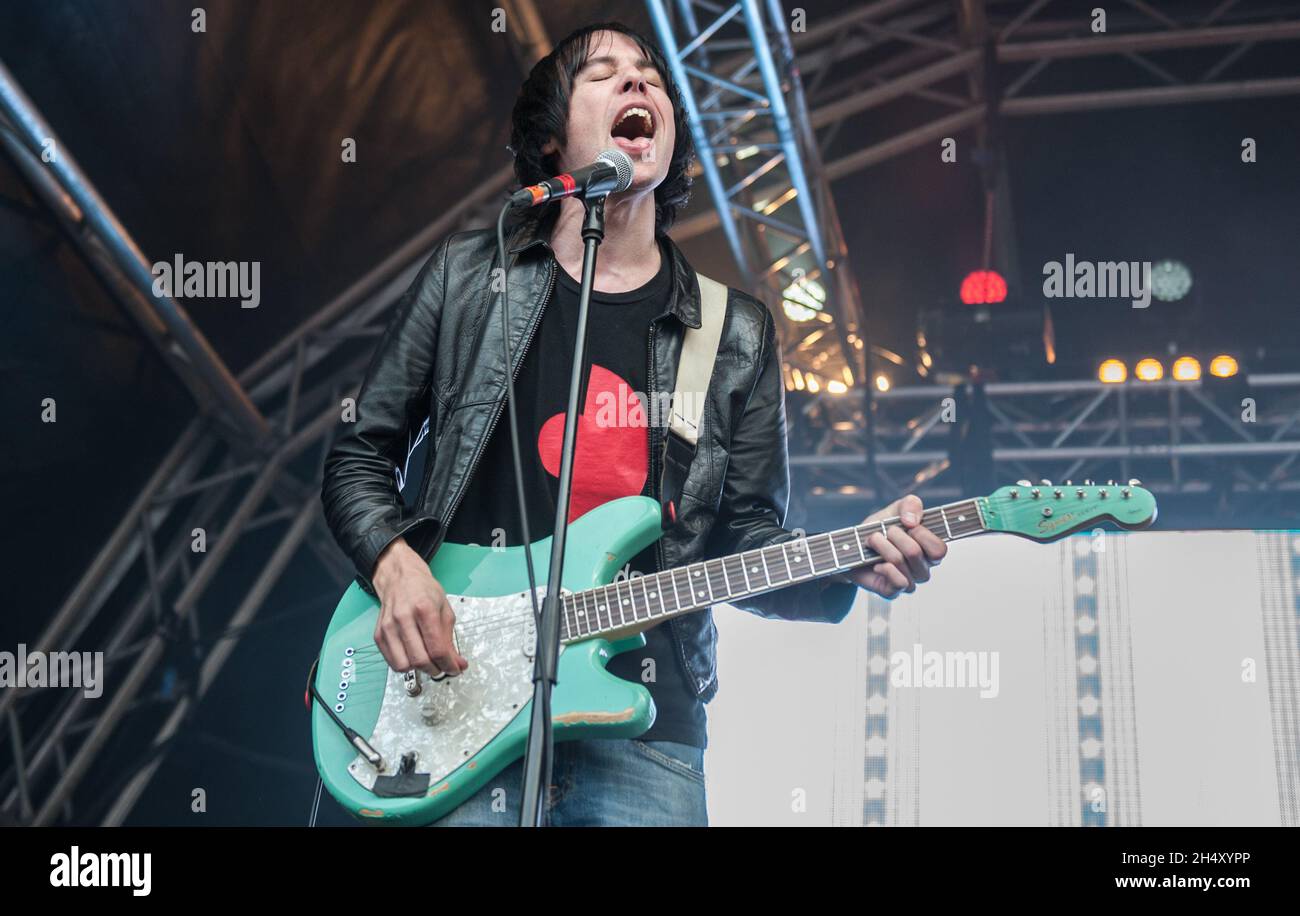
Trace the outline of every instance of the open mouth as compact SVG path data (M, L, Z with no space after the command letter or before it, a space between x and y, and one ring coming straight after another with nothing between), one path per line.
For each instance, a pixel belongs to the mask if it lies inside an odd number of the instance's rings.
M655 132L654 119L647 107L634 104L623 109L615 119L610 131L611 137L630 141L647 140L653 139Z

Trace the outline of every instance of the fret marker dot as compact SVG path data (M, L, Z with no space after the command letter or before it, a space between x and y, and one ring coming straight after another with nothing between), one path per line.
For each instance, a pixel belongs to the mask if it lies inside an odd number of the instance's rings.
M697 577L699 577L701 574L699 570L698 570L693 574Z
M752 566L750 571L755 573L758 571L758 567L754 566Z
M606 609L606 606L602 604L598 606L598 609L602 611Z
M960 521L964 521L966 517L963 515L959 515L957 520L960 522Z
M705 593L703 592L705 591L701 591L697 592L697 594L698 596L703 597Z
M629 604L629 600L627 599L623 599L622 602L623 605L625 605Z
M652 598L656 597L657 593L656 592L652 592L650 593L649 594L651 598Z

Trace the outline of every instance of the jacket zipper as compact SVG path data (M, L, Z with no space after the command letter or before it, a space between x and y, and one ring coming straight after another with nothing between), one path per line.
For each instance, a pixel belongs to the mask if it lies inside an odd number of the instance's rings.
M506 406L506 398L510 395L508 390L497 405L486 434L480 442L453 502L442 524L442 530L445 532L459 506L490 438ZM539 326L542 315L552 295L556 277L556 266L553 257L549 264L549 275L547 291L516 357L515 365L511 369L511 380L517 380L527 349Z

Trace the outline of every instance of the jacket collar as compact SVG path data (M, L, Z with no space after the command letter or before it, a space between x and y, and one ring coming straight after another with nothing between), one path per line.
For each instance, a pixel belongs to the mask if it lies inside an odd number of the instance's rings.
M702 323L699 286L693 269L680 250L667 235L659 236L664 254L668 258L672 275L670 287L670 300L667 311L691 328L700 328ZM513 255L528 251L538 252L541 248L553 255L547 239L551 222L544 219L524 218L512 231L507 244L508 252Z

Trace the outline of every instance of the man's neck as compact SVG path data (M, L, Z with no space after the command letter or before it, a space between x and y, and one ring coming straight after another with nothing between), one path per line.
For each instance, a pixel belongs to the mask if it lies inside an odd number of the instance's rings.
M658 272L662 255L655 238L655 210L653 192L631 195L622 193L607 200L605 211L605 231L596 262L595 289L603 292L618 293L637 289L652 280ZM550 244L560 265L571 277L580 278L583 259L583 241L581 235L585 214L583 203L574 197L561 201L561 210L552 230Z

